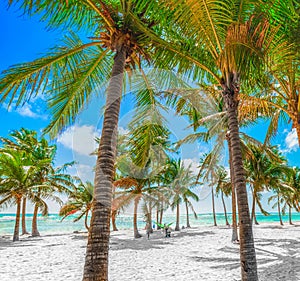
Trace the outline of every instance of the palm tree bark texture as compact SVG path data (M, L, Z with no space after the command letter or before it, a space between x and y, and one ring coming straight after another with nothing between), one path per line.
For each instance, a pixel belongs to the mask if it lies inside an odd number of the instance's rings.
M230 140L230 132L227 132L226 136L227 144L228 142L229 158L230 176L232 187L232 237L231 241L234 242L240 241L238 239L237 228L237 224L236 205L236 191L234 183L233 171L232 158L232 146Z
M21 205L22 196L21 195L17 195L16 197L16 201L17 207L16 214L15 225L13 238L13 242L18 241L19 241L19 235L20 221Z
M25 196L22 201L22 235L29 234L26 227L26 205L27 199Z
M91 220L88 238L83 278L83 281L104 281L108 280L108 256L110 229L111 203L112 193L112 185L114 173L114 166L116 155L117 133L122 90L124 69L127 53L127 48L124 43L120 43L117 49L110 81L107 90L106 107L104 117L101 139L99 146L96 167L94 197Z
M232 158L233 170L234 184L236 191L238 206L239 220L240 252L241 272L243 281L258 281L256 258L252 228L250 217L246 186L245 177L245 172L243 167L242 154L239 135L238 116L238 105L239 83L238 75L231 72L227 83L222 83L222 93L224 101L226 105L230 135L230 139L232 151Z

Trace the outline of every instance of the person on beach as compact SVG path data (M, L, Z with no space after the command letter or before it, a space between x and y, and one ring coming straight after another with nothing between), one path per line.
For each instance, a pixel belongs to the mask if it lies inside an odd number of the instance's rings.
M151 227L149 223L147 223L145 227L148 240L149 240L151 231Z
M168 225L164 224L165 237L167 238L167 237L171 237L170 234L171 236L171 232L170 229Z

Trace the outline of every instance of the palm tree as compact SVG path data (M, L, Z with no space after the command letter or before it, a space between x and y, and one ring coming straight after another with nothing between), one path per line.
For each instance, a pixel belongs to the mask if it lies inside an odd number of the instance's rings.
M84 223L87 230L89 230L88 221L88 216L91 210L93 197L94 187L92 183L87 181L85 184L81 183L71 194L67 202L61 208L59 212L59 216L63 216L62 220L63 220L67 217L76 213L79 212L79 214L74 220L74 222L79 221L83 216L84 218Z
M119 160L118 169L124 176L119 176L118 180L114 181L114 187L123 189L123 191L117 191L114 193L118 194L118 198L119 206L128 205L128 203L133 201L134 203L133 223L134 229L134 238L140 238L141 234L139 233L137 224L138 206L141 199L145 197L147 198L150 192L157 189L151 185L152 178L157 174L157 171L152 169L150 161L145 168L140 168L134 164L128 157L122 159L122 161Z
M292 220L292 208L295 208L299 213L300 209L299 205L300 185L300 169L297 167L291 167L290 169L289 167L288 178L288 186L291 188L284 194L285 202L285 206L288 207L289 213L289 224L293 225Z
M93 35L89 37L91 42L84 43L74 34L65 37L64 46L52 49L49 55L30 63L22 64L12 67L1 76L0 89L2 102L8 99L12 103L15 95L19 96L17 105L49 86L49 106L52 110L52 122L46 130L53 136L74 121L77 114L89 99L93 91L100 89L108 77L111 77L106 92L107 96L101 138L98 153L95 175L94 201L86 255L84 274L83 280L107 280L108 270L108 256L110 225L112 186L116 153L117 130L124 73L125 69L130 70L132 64L140 67L142 58L148 59L150 52L155 45L159 47L158 42L165 43L155 33L161 34L156 20L159 14L154 12L154 10L160 11L160 5L155 1L96 1L92 0L82 1L53 1L33 2L29 0L15 1L10 3L18 2L24 11L30 14L43 13L43 19L47 19L50 27L63 26L69 28L87 28ZM162 48L169 45L165 44Z
M216 214L215 209L215 186L218 182L219 180L219 176L217 173L219 170L218 161L218 157L217 159L216 155L219 155L219 151L215 150L213 150L209 153L205 154L204 155L200 160L200 169L197 178L197 182L204 186L204 183L208 183L208 185L211 189L212 209L213 218L214 222L214 226L217 226ZM201 178L203 182L199 182L199 178Z
M168 167L166 171L167 185L170 190L171 196L171 203L170 205L173 210L176 208L176 222L175 231L180 231L180 204L184 203L186 208L187 214L187 226L189 226L188 207L191 207L195 217L197 217L196 213L193 208L192 204L189 198L191 198L198 202L199 198L191 189L195 183L195 177L191 171L190 166L187 168L185 168L181 159L176 160L172 159L169 162Z
M177 34L177 41L168 38L173 46L179 50L184 48L190 58L198 63L193 67L193 75L210 80L214 84L221 89L227 113L232 151L232 157L234 185L236 189L238 202L240 226L240 248L242 280L257 280L257 269L252 229L249 212L246 186L240 144L238 120L238 109L240 88L244 86L254 86L256 77L260 77L260 72L270 63L280 67L280 63L289 57L290 53L282 40L277 40L280 34L267 20L261 17L252 16L256 10L251 1L218 1L178 2L169 0L166 5L172 5L172 10L177 11L174 20L174 24L168 24ZM183 42L183 47L176 42ZM189 38L188 42L183 38ZM186 64L185 60L182 65Z
M225 222L228 227L230 225L228 221L226 207L224 199L224 193L226 197L227 196L230 194L231 194L232 189L230 180L228 182L227 173L224 167L222 166L220 166L218 170L217 168L217 177L216 192L217 196L220 192L221 193L221 197L224 210Z
M269 183L271 174L269 173L272 166L272 159L269 157L275 157L275 155L271 155L271 151L265 147L262 146L260 147L253 144L248 144L243 150L247 150L245 154L245 168L247 176L246 181L250 184L252 192L252 206L251 219L252 223L258 224L256 219L255 210L256 204L258 205L261 211L265 216L270 214L264 210L260 202L260 193L264 191L267 187ZM280 158L275 160L281 162Z
M229 154L230 177L232 184L232 242L238 242L236 207L236 193L234 185L232 162L232 157L230 135L225 105L222 99L221 91L214 86L202 85L199 89L181 88L183 89L173 89L166 91L167 103L175 108L176 112L181 115L186 115L192 123L193 128L195 132L186 137L178 142L179 145L196 141L206 141L213 140L214 144L212 162L216 159L221 159L225 149L224 142L226 140ZM239 122L240 126L249 126L260 117L273 117L273 106L266 101L256 97L251 97L244 94L240 94L239 113ZM256 143L258 142L240 131L240 135L250 141ZM200 127L206 131L196 131ZM214 214L214 223L216 226L216 220ZM214 202L214 196L212 191L212 199Z
M15 226L14 230L13 241L19 241L19 230L20 222L21 204L22 198L24 198L30 190L36 186L34 179L35 168L28 165L27 159L25 159L20 151L10 150L4 150L2 149L0 153L0 193L2 197L0 201L0 205L7 205L16 204L17 207L16 212Z
M195 211L192 203L190 199L190 198L197 202L199 201L199 197L193 192L189 189L186 189L184 193L183 194L183 200L185 204L186 212L186 227L188 228L192 227L190 226L189 215L189 209L191 209L195 218L197 219L198 217L196 211Z
M278 129L278 124L280 120L286 121L287 120L292 123L292 128L297 132L299 147L300 145L299 104L300 85L299 66L299 39L297 35L300 31L299 20L299 2L294 0L286 2L275 0L263 6L263 9L270 12L270 18L281 30L285 40L290 43L293 49L293 56L283 61L284 66L279 67L275 64L271 65L267 72L259 80L262 84L267 89L266 93L261 96L261 99L269 99L270 95L272 97L269 101L277 110L273 117L272 121L269 128L271 138Z
M33 146L36 145L36 132L23 128L19 129L21 130L14 130L14 131L10 133L10 138L6 138L0 137L0 141L2 142L5 147L25 152L27 158L29 157L32 151ZM23 197L22 202L22 235L27 234L28 234L28 232L26 228L26 211L27 197Z
M26 200L28 199L35 204L32 222L32 229L31 236L40 236L37 226L37 215L40 208L42 212L43 217L48 214L48 207L46 201L43 199L51 199L57 201L58 203L62 203L60 199L54 193L54 191L59 192L68 192L68 188L73 185L72 181L73 181L72 177L66 174L62 173L62 170L74 163L68 163L58 168L53 167L54 158L56 153L56 145L49 145L48 141L44 138L38 139L37 132L21 128L20 130L16 130L10 133L10 138L0 138L4 145L4 150L19 151L27 165L33 168L35 172L32 172L32 179L35 183L35 188L28 189L26 193L23 197L22 220L22 224L25 223L25 212ZM24 233L24 228L21 232Z

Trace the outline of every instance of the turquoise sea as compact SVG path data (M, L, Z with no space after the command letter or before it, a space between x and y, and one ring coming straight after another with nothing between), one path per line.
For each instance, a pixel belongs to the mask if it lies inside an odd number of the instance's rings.
M58 214L51 214L46 217L39 216L38 224L38 228L41 234L54 233L71 233L74 231L85 231L83 218L80 222L73 223L74 216L71 216L62 221ZM14 227L15 215L11 214L0 213L0 235L12 235ZM196 220L191 214L190 221L191 226L213 225L213 221L212 214L199 214ZM117 227L120 229L133 229L133 220L132 215L128 215L120 214L117 218ZM257 216L258 223L279 223L278 213L271 213L269 217L258 213ZM163 221L165 223L173 223L175 226L175 216L171 214L165 214ZM217 222L219 226L225 225L224 213L217 213ZM138 218L138 227L143 230L145 226L144 216L140 215ZM31 232L31 226L32 214L27 214L26 219L27 230ZM293 213L293 223L300 223L300 213ZM186 215L182 215L180 218L180 226L186 226ZM288 216L283 216L284 223L288 223ZM228 217L231 223L231 213Z

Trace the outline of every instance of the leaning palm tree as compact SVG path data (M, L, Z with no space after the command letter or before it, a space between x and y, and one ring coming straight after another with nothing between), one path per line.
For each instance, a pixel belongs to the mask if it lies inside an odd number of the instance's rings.
M284 214L284 206L282 211L281 204L282 205L289 201L287 194L291 194L295 192L295 189L289 184L290 168L288 167L284 158L278 150L274 149L274 152L279 159L280 157L283 161L278 163L277 161L273 162L268 172L270 175L270 179L268 183L268 187L272 190L274 194L268 198L268 202L275 200L275 204L271 206L273 208L277 207L280 225L283 225L282 217L281 215L283 211Z
M201 184L201 185L205 185L207 184L210 189L212 202L212 212L214 224L214 226L217 226L217 224L215 206L215 186L218 185L218 182L220 178L218 174L219 170L218 158L215 156L220 154L217 150L212 150L211 152L203 155L200 159L200 164L199 169L200 167L197 177L197 182ZM201 182L199 182L199 179L201 179ZM206 188L205 186L202 188Z
M89 42L83 42L74 33L65 37L64 44L52 49L49 54L30 63L13 66L1 76L0 84L1 102L8 100L11 104L17 94L17 106L46 87L49 91L48 104L52 111L52 122L46 130L53 136L74 121L77 114L90 99L93 91L99 92L105 81L110 78L107 88L107 96L101 138L98 153L95 175L94 201L86 255L84 274L83 280L108 280L108 248L109 244L112 187L116 149L117 130L121 97L125 71L136 65L140 68L143 58L147 60L154 46L164 48L170 45L158 45L164 43L156 34L160 34L158 22L160 14L153 11L160 11L160 5L155 1L127 1L89 0L79 1L75 0L63 1L59 0L51 1L12 0L8 3L20 3L25 12L30 14L42 13L43 19L47 20L50 27L85 28L90 32Z

